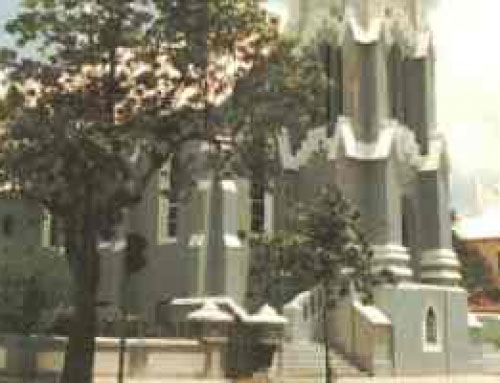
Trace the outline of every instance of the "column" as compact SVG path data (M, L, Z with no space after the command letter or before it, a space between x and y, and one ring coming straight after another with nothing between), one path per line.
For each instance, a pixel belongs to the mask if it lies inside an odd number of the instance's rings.
M461 278L459 271L460 265L456 255L452 249L451 230L451 220L449 206L449 197L448 184L445 173L441 168L437 170L420 172L419 179L419 190L421 211L420 211L422 222L426 223L422 227L422 239L421 276L422 282L427 283L445 285L454 285L458 284Z

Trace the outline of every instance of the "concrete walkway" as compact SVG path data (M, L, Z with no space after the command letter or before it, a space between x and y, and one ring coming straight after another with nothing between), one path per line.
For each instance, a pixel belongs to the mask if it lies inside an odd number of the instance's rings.
M334 383L500 383L500 375L468 375L464 376L449 376L404 377L392 378L383 377L365 378L340 378ZM211 380L199 380L170 378L154 379L146 379L126 378L124 383L255 383L267 383L261 380L251 380L237 381L217 379ZM286 380L271 380L269 383L325 383L319 378L303 379L305 378L298 379L286 378ZM94 383L116 383L116 378L102 378L94 380Z
M469 375L467 376L438 376L416 377L405 377L391 378L385 377L363 378L342 378L336 381L336 383L500 383L500 376L487 375ZM285 383L306 383L306 381L295 380L297 381L286 380L288 381ZM307 383L323 383L319 380L312 380Z

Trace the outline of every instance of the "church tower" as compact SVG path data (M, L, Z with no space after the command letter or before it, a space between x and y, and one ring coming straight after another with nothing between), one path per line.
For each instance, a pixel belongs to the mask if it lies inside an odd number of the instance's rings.
M339 187L360 211L362 227L373 247L372 271L388 272L396 283L375 289L375 307L390 319L392 328L393 372L400 374L421 372L436 373L464 372L470 369L471 346L469 336L467 304L467 294L460 286L459 262L452 248L449 185L449 167L446 143L436 127L435 100L434 45L426 17L427 0L346 0L339 2L332 0L329 4L340 5L342 11L336 20L337 44L331 44L330 64L334 74L331 98L335 117L328 127L311 129L296 154L285 148L283 158L290 171L296 172L298 194L308 195L303 186L325 183L325 178ZM318 18L331 16L314 10L313 2L299 1L306 13L299 14L299 36L304 39L318 31ZM325 148L331 174L327 177L317 177L308 158L319 148ZM353 353L351 340L343 336L350 325L354 334L361 330L354 324L345 322L345 312L334 318L341 324L335 343L345 346L345 351Z

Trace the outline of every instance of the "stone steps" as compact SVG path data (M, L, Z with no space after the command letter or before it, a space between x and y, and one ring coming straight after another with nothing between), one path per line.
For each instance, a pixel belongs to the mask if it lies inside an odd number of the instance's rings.
M283 346L283 352L281 356L281 364L282 366L281 375L288 377L311 377L324 376L325 372L324 359L325 359L324 346L318 343L285 343ZM367 374L361 371L346 359L334 349L330 347L330 365L335 376L344 377L356 377L367 376Z

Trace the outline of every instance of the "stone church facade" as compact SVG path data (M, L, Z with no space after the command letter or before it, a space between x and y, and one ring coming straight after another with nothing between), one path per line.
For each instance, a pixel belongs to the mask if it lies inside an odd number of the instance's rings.
M466 292L460 286L459 262L452 249L448 183L449 165L445 141L436 128L435 103L434 52L431 35L425 23L424 1L414 0L295 0L290 2L290 26L307 34L328 7L335 5L345 15L339 22L339 45L332 48L331 63L337 86L331 89L335 119L328 127L312 127L298 148L293 148L285 129L280 139L282 181L290 192L286 198L276 198L247 179L230 178L218 180L209 172L198 172L189 199L161 192L176 183L176 163L171 164L152 181L143 201L128 216L127 230L142 234L148 241L146 267L132 277L127 292L131 310L153 327L160 323L159 306L174 299L213 297L228 299L237 306L245 308L252 251L249 238L252 232L271 232L285 226L285 213L292 202L310 200L316 186L336 184L361 212L362 225L374 249L373 272L389 270L398 283L376 288L374 305L362 308L353 296L329 314L332 322L332 343L360 365L376 374L458 373L476 370L481 359L475 339L475 326L468 311ZM292 300L284 309L288 319L288 341L318 341L314 328L313 291ZM103 256L100 301L118 303L120 294L121 244L114 243ZM201 160L206 154L206 148L200 144L187 150ZM325 153L326 162L311 161L317 151Z
M467 294L460 286L459 262L452 249L448 183L449 167L446 144L436 125L435 104L434 51L431 34L425 21L425 1L401 0L301 1L289 1L289 29L307 39L332 5L344 15L338 20L339 44L332 48L331 65L337 86L331 89L335 119L329 127L312 128L298 148L292 148L286 129L281 137L281 163L284 183L291 192L278 199L244 179L229 178L216 181L211 173L199 173L191 197L185 201L165 197L158 192L172 182L160 173L143 202L131 215L130 228L144 235L149 243L146 268L133 278L129 292L134 310L150 323L157 321L158 305L166 300L182 297L229 297L237 305L245 308L252 249L248 239L252 231L273 231L283 226L285 213L292 202L309 200L317 186L333 183L360 209L363 227L374 249L373 272L388 270L397 280L397 285L378 288L375 292L375 304L368 311L359 309L359 323L348 312L354 303L346 303L330 315L334 324L332 340L337 347L362 365L365 359L362 321L376 325L373 318L384 318L383 322L390 327L390 339L374 340L369 368L375 373L404 374L423 373L458 373L477 369L479 351L474 342L475 328L467 307ZM293 309L289 308L291 339L304 337L314 323L306 321L294 327ZM116 296L118 283L110 278L105 295ZM310 159L321 149L328 160L320 163ZM202 159L205 148L201 146L189 149ZM297 310L309 310L308 300L302 300Z
M374 248L373 271L389 270L399 283L395 285L376 289L372 314L386 318L391 328L390 345L385 344L384 358L373 351L372 357L385 361L370 365L374 373L453 373L474 370L475 351L467 304L467 294L460 286L459 263L452 249L448 183L449 167L445 141L436 128L435 103L434 52L431 35L425 23L425 10L421 1L321 1L316 4L311 0L290 2L291 25L307 36L327 8L335 4L345 15L339 22L339 45L332 48L331 63L337 86L332 92L335 119L329 127L312 128L298 148L292 148L286 130L281 137L281 163L284 175L282 181L291 192L287 198L274 199L272 195L254 186L249 180L229 178L218 181L209 172L197 175L191 197L185 201L165 197L158 192L172 182L160 173L143 202L131 215L130 228L144 235L148 239L147 265L132 281L129 293L135 310L150 323L157 321L158 304L171 298L188 297L228 297L244 308L252 251L248 238L252 231L272 231L282 227L287 207L294 202L309 199L317 186L333 183L360 209L363 227ZM336 330L332 336L337 347L355 359L360 357L362 346L356 347L362 340L344 334L360 332L358 327L345 332L355 322L339 309L331 314ZM319 163L310 159L319 150L325 151L327 162ZM110 277L107 293L116 296L118 283L113 283ZM302 323L291 337L299 337L311 323ZM203 158L204 146L190 149Z
M467 310L467 293L460 287L459 261L452 249L449 201L449 167L446 143L436 127L434 66L435 56L431 34L426 23L425 1L358 1L338 2L316 2L294 1L292 14L298 15L298 21L292 19L308 37L311 33L309 25L319 25L328 7L334 5L344 10L344 17L339 23L339 47L335 50L333 67L337 85L337 117L333 131L323 128L312 129L296 153L287 147L287 139L283 138L283 162L286 168L295 171L296 183L305 188L318 182L318 170L307 162L312 153L320 147L326 150L328 165L321 178L332 179L360 210L363 228L370 238L374 252L373 271L389 270L399 282L395 285L376 288L374 306L366 310L351 302L346 303L332 313L334 344L376 373L408 374L433 373L459 373L478 369L481 359L476 337L477 325ZM371 335L363 323L390 325L390 341L371 339L376 344L371 352L379 355L367 363L366 348Z

